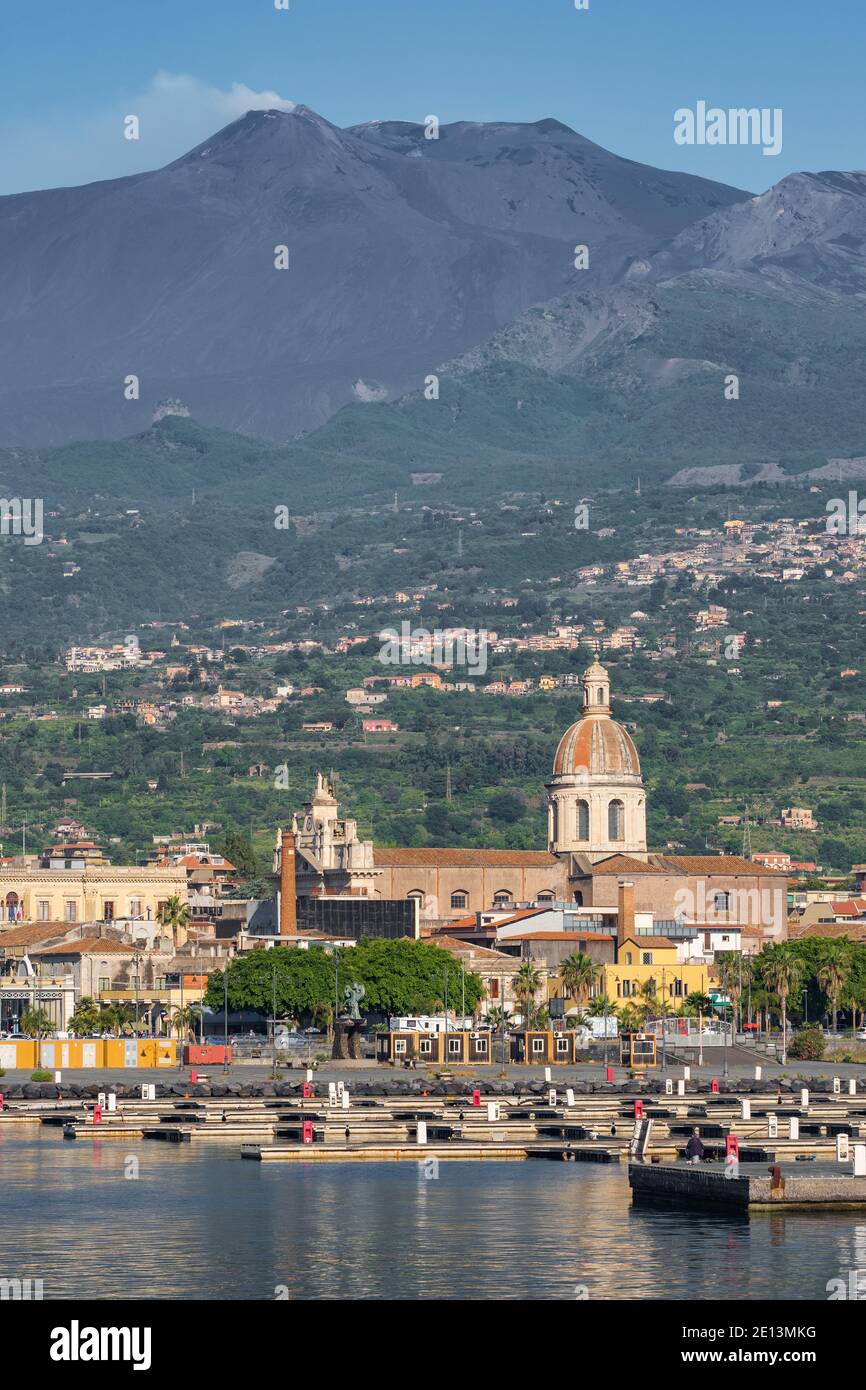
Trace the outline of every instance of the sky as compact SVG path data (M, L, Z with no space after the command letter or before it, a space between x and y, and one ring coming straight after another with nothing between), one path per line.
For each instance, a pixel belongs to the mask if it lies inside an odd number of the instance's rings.
M209 0L0 0L0 193L89 182L160 167L250 109L306 104L339 126L375 119L521 121L555 117L605 147L634 160L708 177L758 193L794 170L864 169L863 56L866 51L866 4L861 0L592 0L580 11L573 0L286 0ZM702 101L709 107L782 110L781 151L768 156L759 145L677 144L675 114ZM123 138L126 115L139 116L140 139Z

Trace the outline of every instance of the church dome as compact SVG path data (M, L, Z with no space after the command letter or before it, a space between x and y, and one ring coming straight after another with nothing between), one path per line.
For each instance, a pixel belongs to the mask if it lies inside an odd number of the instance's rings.
M555 776L587 773L593 776L616 776L627 775L640 777L641 773L637 750L629 734L613 719L588 716L571 725L561 738L554 757L553 772Z

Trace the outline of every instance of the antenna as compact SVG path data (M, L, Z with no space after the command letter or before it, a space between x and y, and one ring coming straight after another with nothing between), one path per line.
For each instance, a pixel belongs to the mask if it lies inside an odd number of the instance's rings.
M393 506L393 510L396 514L399 510L398 503L398 493L395 489L394 495Z
M458 531L458 536L457 551L458 557L463 557L463 540L462 529Z
M752 857L751 825L748 802L744 809L744 818L742 848L742 857L751 861Z
M446 771L446 783L445 796L446 802L451 803L453 799L452 776L450 763L448 761Z

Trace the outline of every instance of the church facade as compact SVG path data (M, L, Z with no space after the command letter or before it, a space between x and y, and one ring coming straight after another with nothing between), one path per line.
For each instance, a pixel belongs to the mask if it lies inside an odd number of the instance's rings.
M732 855L678 856L649 852L646 834L646 793L637 750L629 733L612 718L608 671L596 660L584 671L582 716L565 731L557 747L547 791L547 849L531 851L453 848L379 848L358 838L356 822L342 817L330 783L319 773L314 794L292 821L298 895L345 895L389 899L416 898L421 922L428 930L494 907L551 902L575 904L588 915L616 912L625 892L632 910L670 934L679 922L708 927L736 923L752 934L755 947L787 935L787 877L750 860ZM275 876L280 874L281 839L278 834L274 863Z

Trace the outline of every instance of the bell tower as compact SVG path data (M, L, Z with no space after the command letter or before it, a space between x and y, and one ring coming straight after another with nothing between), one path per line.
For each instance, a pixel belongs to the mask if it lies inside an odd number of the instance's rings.
M548 848L554 854L580 853L595 861L619 853L646 860L646 798L637 751L629 733L610 716L610 682L607 670L596 658L583 674L583 715L562 735L554 761L553 776L546 789L548 794Z

